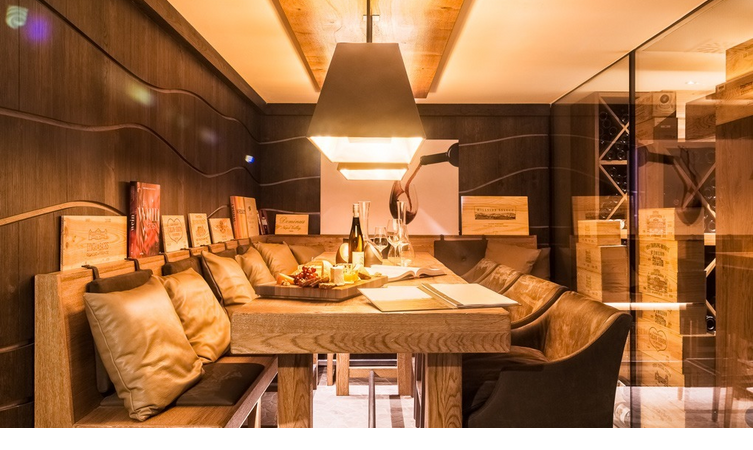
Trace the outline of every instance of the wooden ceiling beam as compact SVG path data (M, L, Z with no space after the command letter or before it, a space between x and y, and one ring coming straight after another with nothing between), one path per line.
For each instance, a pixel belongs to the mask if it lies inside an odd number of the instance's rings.
M426 98L436 76L464 0L372 0L372 14L380 17L374 24L373 42L397 42L400 47L415 98ZM297 46L307 68L316 85L321 89L336 44L340 42L366 42L366 24L364 18L366 11L366 1L340 0L273 0L289 28L289 33L295 38Z

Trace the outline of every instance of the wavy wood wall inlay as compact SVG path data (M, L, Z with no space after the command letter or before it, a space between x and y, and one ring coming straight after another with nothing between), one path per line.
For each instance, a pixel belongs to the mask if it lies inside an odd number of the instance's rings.
M0 218L0 227L19 222L43 215L67 209L83 207L100 209L117 215L124 216L127 214L111 206L100 202L81 200L79 201L72 201L33 210L4 218Z
M105 132L122 130L127 129L134 129L147 132L155 137L164 144L194 171L207 178L214 178L223 176L231 172L239 170L245 170L258 185L258 181L246 166L234 166L222 172L216 173L208 173L197 167L191 162L173 145L164 137L159 133L150 127L139 123L126 123L111 125L88 125L69 122L11 109L0 107L0 115L22 119L73 130L89 132Z

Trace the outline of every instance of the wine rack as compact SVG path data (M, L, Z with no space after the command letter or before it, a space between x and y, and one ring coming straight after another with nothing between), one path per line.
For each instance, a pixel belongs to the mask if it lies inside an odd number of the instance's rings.
M626 95L613 94L613 95L599 94L598 99L598 122L597 131L598 145L596 158L597 162L596 166L597 170L595 191L600 198L599 211L599 219L626 219L627 212L628 170L627 162L629 151L629 108Z

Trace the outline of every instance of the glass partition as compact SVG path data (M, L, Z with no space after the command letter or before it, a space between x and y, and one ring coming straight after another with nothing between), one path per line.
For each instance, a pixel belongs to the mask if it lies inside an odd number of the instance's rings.
M635 323L624 355L616 396L614 420L615 427L753 427L753 26L753 3L749 0L719 0L710 2L552 105L552 234L553 281L632 313Z
M635 128L637 156L637 273L635 303L636 377L633 390L636 406L632 411L640 427L753 427L753 299L750 288L753 276L753 128L753 2L746 0L724 0L713 2L635 51Z

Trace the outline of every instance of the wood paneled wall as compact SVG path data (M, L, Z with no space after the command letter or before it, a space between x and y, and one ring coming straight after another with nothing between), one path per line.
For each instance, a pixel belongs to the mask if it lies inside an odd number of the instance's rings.
M528 196L531 233L537 235L540 246L549 246L549 105L419 105L419 111L428 139L458 139L461 146L459 173L459 195L490 196ZM263 186L261 201L262 207L281 211L318 213L320 193L320 153L305 137L314 107L313 105L268 105L261 138L265 142L281 142L264 145L261 151L264 167L261 182ZM311 234L319 233L319 215L311 215Z
M0 0L0 10L5 16L11 5L26 9L25 23L15 29L4 22L0 27L0 179L0 427L33 426L34 296L33 275L59 270L60 215L106 215L105 207L126 213L128 206L127 184L131 179L160 184L162 214L215 213L217 217L228 217L229 195L259 196L259 188L250 173L258 178L258 167L246 166L244 155L257 153L262 115L251 102L177 38L148 17L137 2L126 0L95 1L57 0ZM61 209L18 220L18 215L57 205ZM91 207L66 208L66 202L91 201Z

